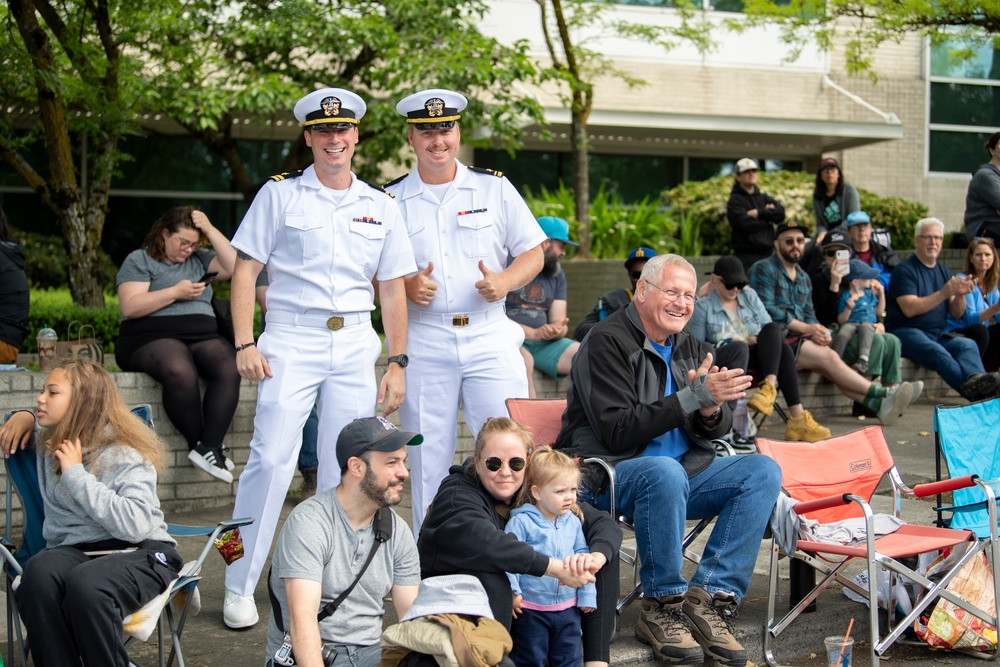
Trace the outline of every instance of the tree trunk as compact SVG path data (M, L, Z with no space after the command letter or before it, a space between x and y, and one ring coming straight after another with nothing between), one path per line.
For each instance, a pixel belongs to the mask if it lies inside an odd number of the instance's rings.
M93 206L83 207L79 203L61 212L60 223L69 259L68 273L70 289L74 303L87 307L104 308L105 304L102 284L99 279L99 257L100 241L106 212Z

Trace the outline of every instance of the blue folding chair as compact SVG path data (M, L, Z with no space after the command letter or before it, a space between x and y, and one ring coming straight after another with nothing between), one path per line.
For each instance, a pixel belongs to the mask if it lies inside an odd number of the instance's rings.
M975 474L982 480L975 486L953 492L953 507L941 508L941 497L938 497L938 526L947 523L953 528L970 530L982 539L990 538L996 541L995 503L992 507L994 515L991 521L990 496L994 496L1000 488L1000 397L963 406L951 407L937 406L934 413L936 464L936 478L943 479L942 456L946 462L949 477L953 478ZM951 512L950 522L943 519L942 512Z
M44 521L44 506L38 481L36 452L19 450L5 460L7 473L6 496L6 530L0 544L7 598L8 664L14 665L15 650L21 666L26 666L31 646L23 635L13 590L27 560L46 547L41 529ZM158 666L171 665L176 661L179 667L185 666L180 640L201 576L201 569L217 538L228 531L253 523L253 518L223 520L212 526L190 526L167 524L168 533L176 538L209 536L197 559L186 563L182 574L171 583L162 599L158 599L162 606L154 610L155 603L150 603L131 617L148 612L157 614ZM12 540L12 500L14 493L20 498L23 514L21 544L15 545ZM151 406L144 404L132 408L132 412L152 429ZM165 634L169 634L170 653L166 654ZM134 640L135 636L130 636L125 640L126 647ZM140 665L133 660L129 661L134 665Z

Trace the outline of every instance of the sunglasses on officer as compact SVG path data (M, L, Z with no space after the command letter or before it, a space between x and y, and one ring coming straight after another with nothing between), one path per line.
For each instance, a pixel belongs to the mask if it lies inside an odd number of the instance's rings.
M504 462L504 460L498 457L489 457L485 459L484 463L487 469L492 472L496 472L500 470ZM516 457L506 460L512 472L518 472L524 469L526 465L526 459L521 457Z

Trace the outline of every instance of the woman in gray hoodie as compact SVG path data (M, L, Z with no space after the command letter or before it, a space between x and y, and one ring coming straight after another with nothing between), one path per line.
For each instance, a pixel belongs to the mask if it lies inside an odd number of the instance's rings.
M996 243L1000 242L1000 132L994 132L984 144L984 149L990 157L989 162L983 164L974 172L967 193L964 220L967 238L971 241L975 237L988 237Z
M163 591L176 576L183 563L168 532L156 493L157 469L164 460L164 447L155 433L129 411L108 372L90 361L72 361L58 367L48 376L38 398L35 418L28 411L15 412L0 432L5 454L32 439L37 442L38 476L45 509L43 532L47 548L29 559L14 595L29 636L34 663L40 667L77 664L125 667L130 662L121 638L123 616L138 610ZM42 429L29 438L35 422Z

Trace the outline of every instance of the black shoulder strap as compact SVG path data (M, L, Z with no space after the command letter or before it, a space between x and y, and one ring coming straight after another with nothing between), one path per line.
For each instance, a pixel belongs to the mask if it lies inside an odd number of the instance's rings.
M301 177L303 173L303 170L295 170L297 171L286 172L279 174L271 176L268 180L278 182L288 179L292 179Z
M393 194L386 191L384 187L359 178L358 180L363 183L367 185L373 189L383 193L391 198L395 198Z
M475 173L486 174L491 175L497 177L502 177L504 172L491 169L472 166L468 166L469 170Z
M384 186L382 187L387 188L394 185L395 185L399 183L409 175L409 173L407 173L391 181Z
M393 520L390 508L384 507L377 510L373 522L375 537L372 547L364 564L352 583L337 598L326 605L320 610L317 616L317 621L320 622L332 615L358 584L372 561L380 545L390 539L392 535ZM272 587L271 576L272 569L269 569L268 578L268 592L276 625L280 632L285 632L281 607Z

